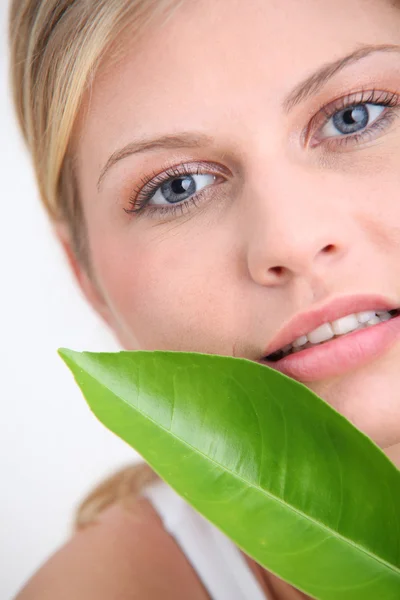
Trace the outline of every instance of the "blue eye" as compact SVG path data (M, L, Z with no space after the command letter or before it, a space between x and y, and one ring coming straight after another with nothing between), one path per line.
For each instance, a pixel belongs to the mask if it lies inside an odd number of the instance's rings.
M399 110L399 95L392 92L373 90L363 90L338 99L323 107L313 118L308 126L307 143L313 149L321 144L326 148L333 149L333 151L350 148L355 145L359 145L365 141L370 141L388 129L397 118Z
M160 184L153 195L149 199L147 203L149 205L165 205L178 203L188 199L207 186L211 185L216 181L216 176L212 174L183 174L185 175L172 177Z
M198 202L210 196L205 189L226 181L225 175L229 176L229 171L224 167L215 163L193 163L171 167L147 180L143 179L143 184L134 189L129 199L130 208L123 208L129 214L158 216L168 219L178 214L183 214L189 210L192 205L198 206Z
M335 137L359 133L368 126L373 124L381 115L386 110L386 106L365 103L354 106L347 107L337 112L331 116L325 125L321 130L321 135L328 137Z

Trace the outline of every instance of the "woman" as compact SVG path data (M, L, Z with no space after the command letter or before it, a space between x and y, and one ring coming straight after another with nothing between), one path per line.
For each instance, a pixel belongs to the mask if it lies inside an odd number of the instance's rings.
M33 159L42 197L81 289L126 349L197 351L261 360L306 384L379 444L394 462L400 463L399 343L400 271L400 205L398 197L400 178L400 14L398 4L389 0L280 0L241 0L13 0L10 23L14 98L20 122ZM212 532L163 482L153 482L149 468L141 467L105 483L81 508L76 535L38 572L17 597L21 600L56 598L92 599L140 598L221 599L234 581L233 598L299 599L307 597L257 565L222 537L212 546ZM203 552L218 569L202 568L195 548L202 530Z

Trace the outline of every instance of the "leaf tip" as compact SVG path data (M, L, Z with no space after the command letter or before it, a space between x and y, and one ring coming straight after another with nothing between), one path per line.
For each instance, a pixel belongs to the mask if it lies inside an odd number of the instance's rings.
M59 355L66 364L67 366L71 367L71 364L76 364L77 362L77 358L81 353L78 352L67 348L59 348L57 351Z

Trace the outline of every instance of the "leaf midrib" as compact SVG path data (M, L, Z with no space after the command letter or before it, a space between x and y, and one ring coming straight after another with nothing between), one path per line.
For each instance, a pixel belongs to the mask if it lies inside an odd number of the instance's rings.
M217 462L178 436L155 421L149 416L123 398L112 390L103 382L99 380L85 369L86 373L94 380L110 392L123 403L140 414L143 417L165 433L167 433L183 445L190 449L195 453L203 457L223 471L252 488L298 515L305 520L316 526L352 547L357 549L366 555L369 559L374 560L383 565L388 569L398 575L400 574L400 569L363 547L349 539L317 520L313 519L295 507L282 500L270 492L249 482L223 465Z

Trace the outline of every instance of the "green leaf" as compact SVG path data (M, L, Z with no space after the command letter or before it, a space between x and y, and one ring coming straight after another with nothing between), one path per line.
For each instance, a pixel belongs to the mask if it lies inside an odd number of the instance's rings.
M80 353L64 349L59 353L73 373L90 407L100 421L139 452L161 477L198 511L226 534L245 552L266 568L304 592L320 600L400 600L400 473L375 444L338 413L304 386L269 368L245 359L194 353L147 351L112 353Z

